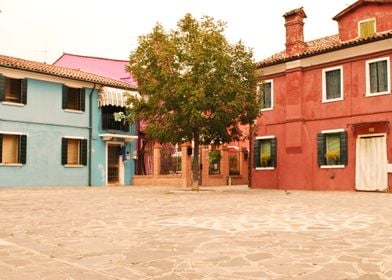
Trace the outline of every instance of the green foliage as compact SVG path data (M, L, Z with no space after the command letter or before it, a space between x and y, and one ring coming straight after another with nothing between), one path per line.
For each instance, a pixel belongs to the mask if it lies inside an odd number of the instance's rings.
M130 124L142 119L146 124L145 132L147 137L162 142L180 143L186 141L194 141L193 184L197 184L199 165L198 160L199 144L223 143L244 138L238 124L251 124L258 115L261 104L256 88L255 65L252 56L252 52L241 43L231 44L227 41L224 35L225 23L206 16L199 21L187 14L178 22L176 30L167 31L158 23L150 33L139 37L139 44L136 50L131 53L128 69L136 78L138 82L138 88L143 98L139 100L132 97L127 101L133 105L128 111L127 119Z
M177 29L167 32L161 25L157 24L151 33L139 37L139 47L131 53L128 70L134 74L138 81L139 91L144 98L140 100L129 98L133 106L128 112L128 121L132 123L138 120L146 122L146 133L147 137L161 141L175 143L194 140L208 144L213 140L217 143L238 140L243 136L238 124L249 124L258 116L260 105L260 99L257 95L256 88L255 66L252 57L252 53L240 42L233 44L228 43L223 34L225 23L206 16L199 21L187 14L178 22Z

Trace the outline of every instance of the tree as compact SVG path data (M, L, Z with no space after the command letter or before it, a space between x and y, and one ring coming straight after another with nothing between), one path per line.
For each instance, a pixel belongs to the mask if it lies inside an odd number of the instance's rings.
M142 120L146 123L146 137L162 142L180 143L186 141L193 141L194 145L193 178L192 189L198 189L199 159L199 148L200 144L223 143L240 140L243 136L238 124L251 124L259 113L260 99L256 90L255 66L252 56L252 52L241 43L230 44L223 34L226 24L221 21L216 21L210 17L205 16L199 21L187 14L177 23L177 29L167 32L159 23L154 27L151 33L139 37L139 46L130 54L128 70L137 78L138 88L143 98L139 100L131 97L129 101L133 106L128 110L127 120L132 123Z

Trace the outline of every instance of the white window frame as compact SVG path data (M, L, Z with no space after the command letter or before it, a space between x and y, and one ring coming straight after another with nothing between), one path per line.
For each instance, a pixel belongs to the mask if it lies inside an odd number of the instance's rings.
M273 81L271 78L270 80L266 80L261 83L260 82L257 86L257 90L260 91L261 86L266 83L270 83L271 85L271 107L267 108L263 108L259 111L269 111L273 110L274 106L274 86Z
M79 140L79 141L78 146L79 154L80 152L80 148L81 142L80 140L82 140L86 139L86 137L74 136L63 136L62 138L70 139L75 140ZM66 164L63 166L66 168L84 168L85 166L81 164ZM80 163L80 155L78 155L78 162ZM68 143L67 144L68 146Z
M322 72L322 103L326 103L340 101L344 99L344 89L343 66L336 66L338 67L334 67L323 69ZM326 83L327 81L326 77L326 73L330 71L334 71L335 70L340 70L340 82L341 80L340 86L341 96L338 98L331 99L327 99L327 90Z
M357 35L358 33L357 39L360 38L361 32L361 27L360 29L361 23L369 22L370 21L374 21L374 30L376 34L377 32L377 24L376 19L374 16L373 18L369 18L359 21L358 20L358 25L357 30L358 28L358 32Z
M256 140L265 140L274 139L277 137L273 135L268 135L266 136L258 136L257 135ZM276 168L274 167L255 167L255 170L273 170Z
M333 134L340 133L345 131L345 129L333 129L329 130L322 130L321 133L324 134ZM345 165L321 165L320 168L323 169L338 169L345 168Z
M390 66L390 58L388 57L380 57L382 58L378 58L366 61L366 87L366 97L371 97L375 96L386 95L391 93L391 89ZM370 64L376 62L383 61L386 60L387 62L387 91L375 93L371 93L370 90L370 75L369 66Z

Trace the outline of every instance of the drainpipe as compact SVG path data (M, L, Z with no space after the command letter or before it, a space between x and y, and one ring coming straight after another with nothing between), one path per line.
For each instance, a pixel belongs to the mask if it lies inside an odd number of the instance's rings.
M96 84L94 83L93 89L90 91L89 98L89 156L88 163L89 161L88 178L88 186L91 187L92 185L92 127L93 123L92 118L93 118L92 107L92 95L96 88Z

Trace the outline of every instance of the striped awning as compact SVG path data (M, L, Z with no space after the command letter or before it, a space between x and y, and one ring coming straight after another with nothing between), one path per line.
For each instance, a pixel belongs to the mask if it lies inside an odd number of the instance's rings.
M140 96L138 92L134 91L129 91L121 89L108 87L101 87L99 91L98 101L98 105L99 107L111 105L113 106L126 107L127 105L127 100L128 96L133 96L137 98L141 97Z

